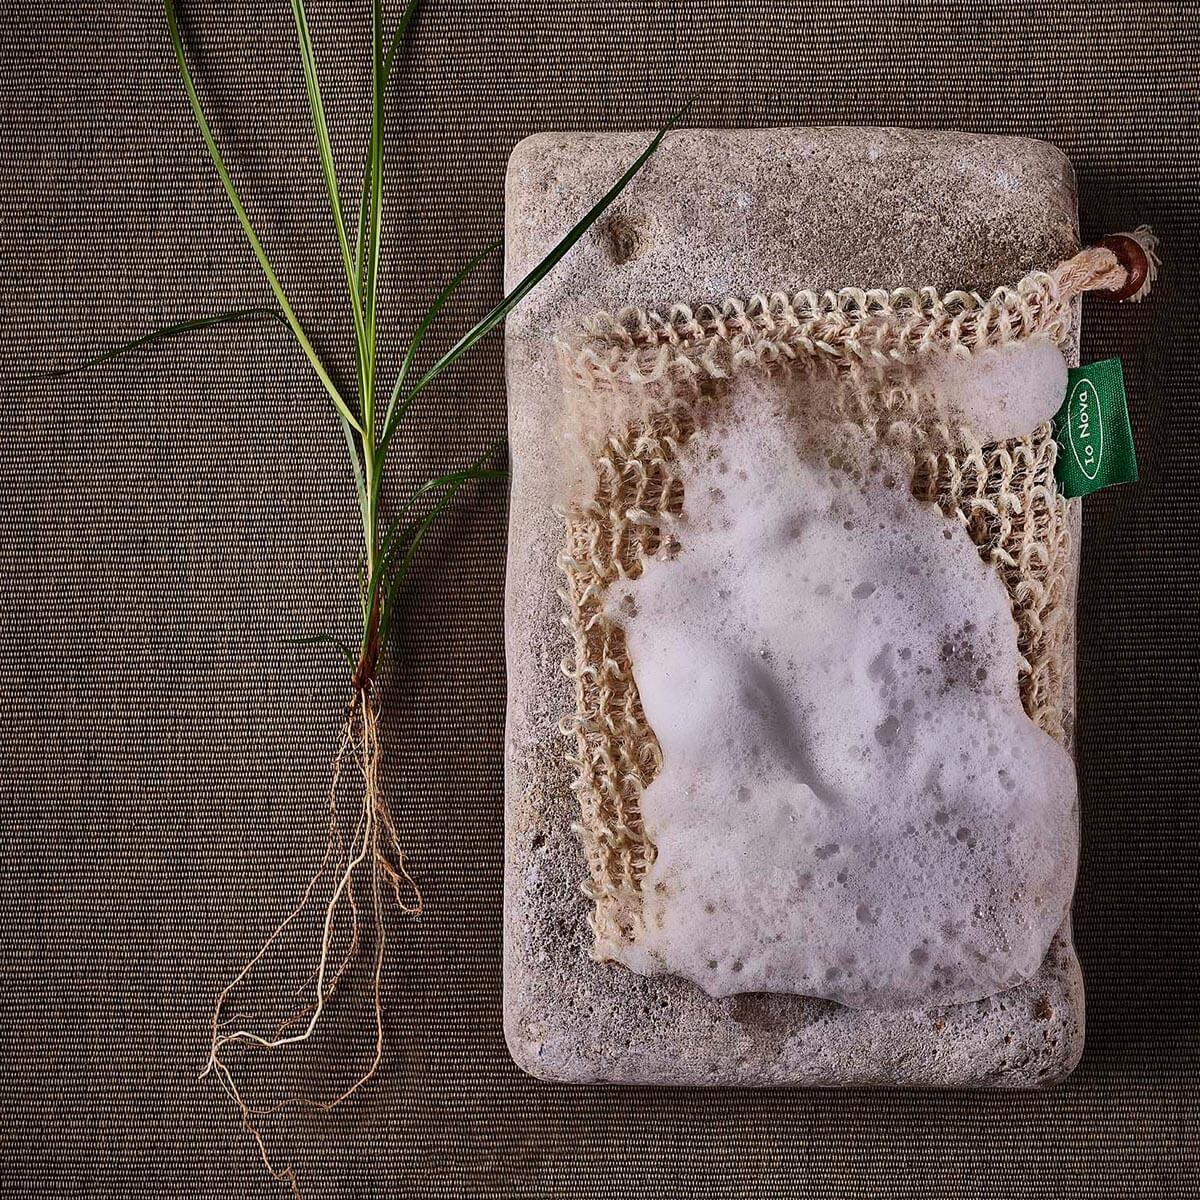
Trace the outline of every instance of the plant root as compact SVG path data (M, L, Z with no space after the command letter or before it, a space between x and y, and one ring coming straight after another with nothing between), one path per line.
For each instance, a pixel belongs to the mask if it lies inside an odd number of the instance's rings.
M244 1130L253 1138L266 1169L276 1180L289 1185L296 1200L301 1196L292 1166L277 1167L269 1154L258 1121L293 1106L329 1111L343 1103L374 1077L382 1061L384 1042L382 972L386 943L384 912L385 888L405 915L418 916L423 906L420 891L406 869L396 830L380 786L380 706L376 688L370 682L356 689L343 723L333 764L329 800L328 840L321 863L296 905L218 996L212 1018L209 1057L200 1078L213 1074L239 1110ZM231 1045L274 1051L311 1040L348 970L361 958L364 918L369 919L373 945L371 969L371 999L374 1015L374 1048L370 1064L348 1086L328 1100L295 1094L267 1106L251 1104L239 1087L224 1054ZM244 1014L224 1015L231 995L302 915L315 905L320 883L328 877L333 886L321 919L321 941L314 968L294 995L299 1004L265 1036L241 1026L250 1019ZM345 833L337 801L350 776L362 788L361 804L349 839ZM344 950L335 949L338 930L349 918L349 938Z

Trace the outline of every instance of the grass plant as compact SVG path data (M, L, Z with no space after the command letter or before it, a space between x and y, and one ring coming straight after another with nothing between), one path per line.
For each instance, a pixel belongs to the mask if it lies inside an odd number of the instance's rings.
M211 1022L209 1051L203 1075L215 1077L233 1100L270 1173L300 1195L292 1167L275 1165L260 1132L261 1119L293 1105L334 1109L374 1077L384 1057L383 973L386 943L385 896L410 916L421 912L422 896L411 876L381 784L381 665L412 563L429 531L468 483L505 478L492 452L460 469L431 478L390 509L384 502L384 487L397 434L417 398L494 329L579 241L643 166L682 114L676 116L535 268L443 353L427 362L423 342L466 279L500 247L487 245L455 274L418 319L387 386L379 283L384 252L386 94L420 0L408 0L391 33L386 32L381 0L371 0L371 116L356 203L350 208L336 166L304 0L290 0L319 164L329 204L332 238L344 274L354 353L354 389L341 387L313 345L247 212L202 104L189 64L175 0L164 0L166 24L182 86L218 177L273 296L273 306L252 306L167 326L65 369L40 373L39 379L69 375L166 339L251 320L271 320L286 326L314 371L344 438L362 531L358 576L360 629L352 641L324 633L299 641L332 645L344 658L349 696L337 744L328 799L327 844L318 870L293 908L217 998ZM375 1025L370 1062L350 1083L327 1096L291 1095L269 1104L250 1102L234 1074L228 1053L236 1047L276 1052L312 1040L335 995L366 955ZM317 934L305 983L265 1025L238 1011L233 999L255 969L315 912Z

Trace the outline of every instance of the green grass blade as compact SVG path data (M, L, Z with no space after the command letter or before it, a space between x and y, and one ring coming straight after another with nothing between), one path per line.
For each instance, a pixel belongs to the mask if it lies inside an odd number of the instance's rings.
M201 318L191 319L158 329L121 345L110 348L95 356L69 367L32 373L22 374L16 377L23 381L52 380L73 376L95 366L150 345L199 330L261 318L270 318L287 327L288 322L278 310L266 307L253 307Z
M362 361L364 332L358 281L353 257L347 236L332 149L318 77L316 61L303 0L292 0L292 8L318 152L351 298L360 362Z
M534 269L475 326L466 334L427 371L411 389L410 400L442 372L497 326L511 310L548 274L616 199L656 150L667 133L671 131L686 112L689 105L679 110L655 136L646 148L620 178Z
M301 637L284 638L285 643L299 646L330 645L337 649L345 660L352 671L356 668L356 659L350 648L342 641L332 635L321 634Z
M382 215L382 186L384 143L384 79L383 22L381 0L372 0L372 106L371 149L369 159L369 197L363 305L366 347L368 351L368 368L362 404L368 440L374 441L374 396L373 392L376 321Z
M369 211L371 197L372 173L373 135L368 140L364 160L356 236L355 267L360 289L364 287L364 262L367 250L366 244L368 231Z
M164 10L181 80L198 127L230 202L264 274L293 333L340 414L361 434L362 426L346 404L303 329L252 225L227 169L204 112L189 69L179 28L175 0L164 0Z
M366 485L362 461L359 452L354 433L349 424L339 412L339 421L349 453L358 501L364 524L364 536L369 540L369 514Z
M418 488L401 507L381 542L379 574L385 575L399 546L403 544L405 536L411 533L419 521L401 525L402 520L412 509L420 498L437 489L450 486L456 488L472 480L498 479L507 478L507 471L502 468L485 468L476 464L461 471L446 474L427 481Z
M371 170L373 138L368 140L368 147L365 155L356 238L356 267L361 281L363 277L363 266L366 253L366 240L372 192L373 179ZM386 90L394 63L421 0L409 0L391 39L384 61L382 77L382 86L386 99Z
M414 17L419 6L420 0L409 0L401 16L390 42L384 62L384 86L386 87L396 57L406 37L411 22Z
M507 471L471 468L455 475L448 491L424 517L409 524L394 543L393 550L405 545L404 554L392 573L391 578L380 584L380 579L389 567L382 562L369 598L373 603L376 587L383 586L383 607L380 625L380 645L386 644L396 592L404 581L422 541L437 520L453 502L459 492L466 483L473 480L504 479L508 477Z
M449 487L453 489L434 511L434 517L443 510L463 484L473 479L481 480L507 478L507 471L500 469L488 469L483 466L504 444L500 442L491 447L473 463L463 470L448 473L426 481L411 494L401 507L381 541L379 553L362 600L364 614L370 611L393 563L398 550L420 527L424 518L402 524L404 519L422 497L440 488Z
M382 462L393 429L408 408L408 401L397 413L396 405L415 358L426 335L439 314L461 285L476 268L502 246L502 241L497 241L475 255L450 281L441 291L422 317L405 352L395 384L392 390L384 423L380 457Z

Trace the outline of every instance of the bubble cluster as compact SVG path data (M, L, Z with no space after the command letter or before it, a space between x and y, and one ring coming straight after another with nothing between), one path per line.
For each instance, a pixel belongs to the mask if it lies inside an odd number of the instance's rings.
M760 991L804 993L863 1008L890 1009L969 1001L1007 988L1035 973L1070 904L1077 854L1075 769L1067 752L1028 719L1019 700L1016 630L1004 584L959 526L894 484L904 467L804 447L792 412L760 384L735 383L730 409L754 414L697 436L681 465L689 504L676 532L681 549L610 592L606 611L624 626L639 692L663 753L663 768L641 799L645 829L659 852L644 881L644 925L621 959L635 971L685 976L713 995Z

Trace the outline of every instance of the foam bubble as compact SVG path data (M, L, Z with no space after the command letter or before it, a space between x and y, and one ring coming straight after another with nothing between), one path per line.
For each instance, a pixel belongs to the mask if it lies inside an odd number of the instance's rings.
M682 462L687 504L675 557L650 563L639 578L611 589L607 612L625 627L642 703L663 751L663 769L641 800L645 829L659 852L644 881L644 929L616 956L635 971L684 975L714 996L749 991L795 992L878 1009L969 1001L1009 987L1035 973L1068 909L1076 865L1075 778L1070 755L1029 720L1019 703L1017 634L1004 585L961 528L896 484L904 464L867 465L829 447L805 448L783 393L806 386L795 382L734 382L730 408L749 416L696 437Z
M1067 389L1067 366L1059 347L1048 337L1035 337L981 351L967 358L941 354L923 357L921 367L913 370L911 382L923 395L923 400L953 424L970 426L985 442L1023 436L1054 417L1064 401Z

